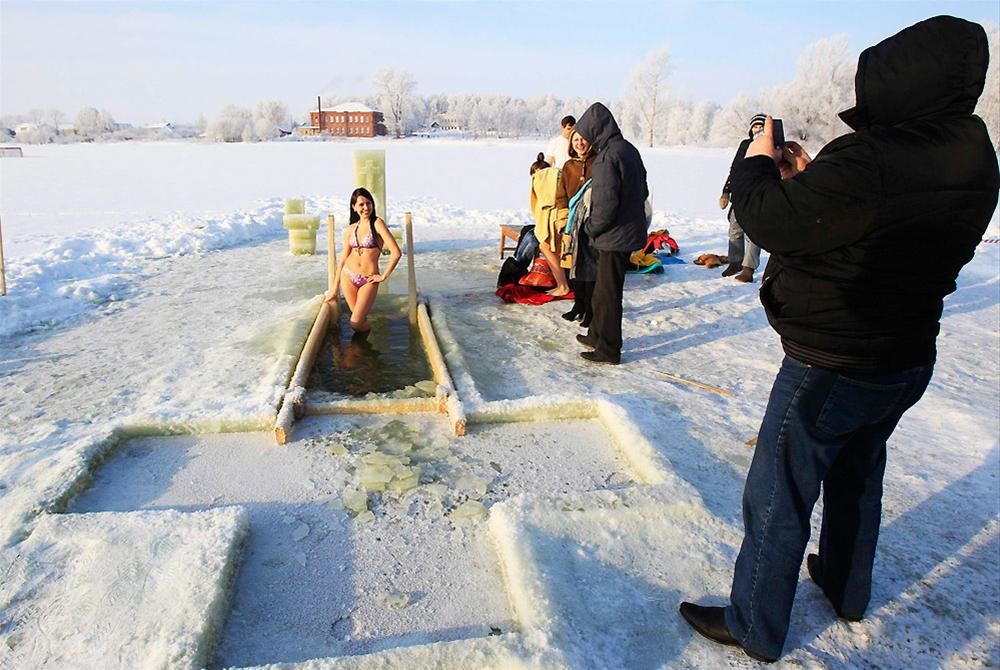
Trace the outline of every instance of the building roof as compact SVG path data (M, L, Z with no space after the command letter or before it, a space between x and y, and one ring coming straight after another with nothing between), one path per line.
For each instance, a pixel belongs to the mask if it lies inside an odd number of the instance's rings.
M348 113L357 112L372 112L376 111L359 102L345 102L343 103L337 103L331 106L326 106L321 108L321 111L326 112L344 112Z

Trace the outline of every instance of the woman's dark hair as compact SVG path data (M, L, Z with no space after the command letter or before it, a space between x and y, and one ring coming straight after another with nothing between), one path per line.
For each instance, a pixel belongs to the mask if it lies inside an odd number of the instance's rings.
M532 175L538 170L550 167L549 163L545 161L545 157L543 152L539 152L536 161L531 165L530 170L530 175Z
M580 156L573 146L573 138L579 134L574 130L569 139L569 146L568 153L570 157L584 159L586 156ZM588 155L592 154L594 150L591 144L587 152Z
M370 192L364 188L357 188L352 193L350 200L350 204L349 223L353 224L360 221L360 215L354 210L354 206L359 196L367 198L372 205L371 215L369 222L373 226L377 216L374 199Z

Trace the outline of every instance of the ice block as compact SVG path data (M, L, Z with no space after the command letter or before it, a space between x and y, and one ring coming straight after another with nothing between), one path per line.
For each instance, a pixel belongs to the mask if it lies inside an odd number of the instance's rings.
M386 185L385 174L385 150L366 150L364 151L355 151L353 155L355 182L356 187L366 188L373 196L375 200L376 214L385 221L388 221L385 189Z

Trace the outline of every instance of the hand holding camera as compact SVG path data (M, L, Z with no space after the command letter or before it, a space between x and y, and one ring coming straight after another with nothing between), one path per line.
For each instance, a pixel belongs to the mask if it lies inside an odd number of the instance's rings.
M785 144L782 159L777 165L783 180L791 179L800 173L804 171L812 159L806 151L796 142L790 141Z
M746 158L762 155L770 156L776 164L782 160L784 144L783 126L781 120L776 120L768 115L765 120L763 130L758 132L749 146L746 154Z

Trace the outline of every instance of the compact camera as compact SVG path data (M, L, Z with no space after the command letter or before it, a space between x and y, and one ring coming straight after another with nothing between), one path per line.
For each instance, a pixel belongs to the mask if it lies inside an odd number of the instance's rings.
M782 149L785 144L783 129L783 124L781 119L772 119L772 126L775 149ZM763 134L763 129L762 129L754 134L755 139Z

